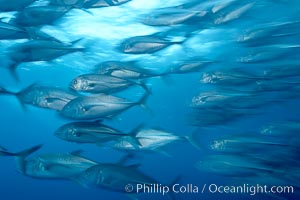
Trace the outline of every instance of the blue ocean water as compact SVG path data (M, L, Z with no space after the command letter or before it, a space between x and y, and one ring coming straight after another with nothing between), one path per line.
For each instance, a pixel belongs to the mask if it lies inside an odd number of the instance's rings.
M151 90L146 109L139 106L135 106L112 119L105 119L104 123L125 132L129 132L140 124L150 127L164 130L179 136L193 136L199 148L195 147L187 141L174 142L164 147L163 151L139 153L133 161L141 164L140 170L166 186L170 184L179 176L178 183L183 186L189 184L199 187L199 193L189 193L175 194L175 199L299 199L299 135L299 78L299 17L300 5L297 0L227 1L141 0L133 0L120 5L88 9L72 9L52 24L37 27L55 38L67 43L80 39L76 46L86 48L83 52L70 53L48 62L43 61L22 63L17 67L16 72L20 80L16 80L9 72L7 49L12 45L26 42L26 39L16 40L1 40L1 72L0 86L12 91L18 91L33 83L40 83L67 89L74 78L82 74L92 73L96 64L112 60L123 61L136 61L140 67L158 73L169 72L161 76L147 78L146 83ZM17 152L38 144L43 144L43 148L34 154L69 152L82 148L84 157L103 163L114 163L127 154L113 149L100 147L90 144L80 144L64 141L54 136L56 129L62 125L74 121L63 117L57 111L26 105L25 110L15 96L0 95L0 122L1 126L0 145L12 152ZM20 173L17 169L14 157L7 156L0 159L0 192L2 200L31 199L69 199L76 200L87 199L91 200L106 199L131 199L125 194L104 189L86 188L73 181L31 178ZM261 127L271 124L287 124L291 122L298 124L298 132L280 133L278 138L271 134L274 149L270 151L270 146L263 145L259 148L248 150L249 141L240 139L239 148L245 146L245 150L228 154L251 160L253 155L264 155L264 169L258 169L252 179L238 171L233 175L224 175L224 168L218 164L223 175L206 170L200 170L195 167L196 163L212 155L219 155L215 159L228 156L225 150L213 151L210 146L212 141L236 135L241 136L253 136L257 139L253 143L261 143ZM232 194L201 192L203 184L238 185L242 183L256 185L294 185L295 194ZM173 42L185 42L172 45L153 53L129 54L119 51L119 46L126 38L170 32L166 38ZM171 25L155 26L142 23L145 18L162 8L167 8L166 13L170 15L177 9L188 10L192 13L201 11L210 13L208 18L196 17L187 22ZM203 83L203 74L213 72L228 72L234 79L236 70L246 73L237 76L238 80L251 73L250 81L259 85L262 75L268 82L257 89L248 84L230 83L229 86ZM247 99L241 103L239 98L228 100L231 102L215 101L212 108L199 105L192 100L201 94L212 92L221 95L229 91L230 95L246 94ZM169 71L183 62L193 62L209 61L212 63L195 70L179 72ZM276 30L265 37L259 37L260 32L249 36L255 39L244 43L239 40L249 30L264 30L271 26ZM145 93L142 89L134 87L116 94L122 97L135 100L140 98ZM138 199L167 199L170 197L160 194L140 194ZM2 12L1 15L7 23L17 12ZM195 9L179 7L187 3L199 6ZM269 69L279 73L275 76L264 76ZM279 27L285 23L294 23L296 28ZM284 69L292 71L289 75L283 77ZM37 1L32 6L44 5L44 1ZM236 168L226 169L234 174ZM213 120L221 116L221 121ZM230 114L241 113L236 117ZM257 101L264 105L256 105ZM282 150L279 146L286 146ZM267 171L274 168L272 172Z

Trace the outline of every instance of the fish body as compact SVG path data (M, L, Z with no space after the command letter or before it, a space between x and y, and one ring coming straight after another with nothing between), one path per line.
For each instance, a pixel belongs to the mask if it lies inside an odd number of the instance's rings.
M69 54L74 52L83 51L83 48L77 48L72 46L72 45L50 40L31 40L26 42L18 44L17 44L11 47L8 55L13 63L12 67L11 65L11 70L14 71L19 64L23 62L47 61L50 61L64 55Z
M31 27L36 26L46 25L54 23L57 20L63 16L69 11L70 11L71 7L61 6L52 6L48 5L50 6L37 6L25 8L25 9L17 14L16 18L13 19L12 22L19 25Z
M128 184L132 184L135 188L136 184L144 184L148 185L158 182L141 172L138 168L139 165L124 166L117 164L99 164L88 169L83 173L76 177L76 181L87 187L92 187L111 190L112 191L122 192L122 193L126 192L123 188Z
M44 86L36 84L32 84L19 92L11 92L6 90L2 88L2 94L12 95L16 96L22 105L27 104L43 108L46 108L59 111L70 101L78 97L78 95L60 88L48 86Z
M182 9L170 9L168 10L164 9L160 11L155 11L153 12L149 15L145 16L141 23L143 23L147 25L154 26L167 26L186 23L190 20L196 19L196 17L202 17L207 13L204 11L194 11Z
M129 136L122 137L108 145L113 148L124 151L154 151L171 143L173 143L177 141L187 141L187 137L178 136L172 133L171 133L156 129L142 129L136 132L135 138L133 138ZM139 140L138 141L138 146L134 143L133 139Z
M154 53L167 47L174 44L182 44L182 42L174 42L154 36L136 36L127 39L122 42L119 47L121 52L128 54L149 54Z
M21 39L25 39L29 38L29 35L27 31L23 28L12 24L0 21L0 40L10 40Z
M126 134L125 134L120 131L105 125L98 122L72 122L74 123L69 123L62 126L58 129L55 131L55 135L60 138L67 141L79 143L95 143L93 144L102 143L118 139L120 137L128 135Z
M237 177L243 177L252 176L263 172L272 172L272 168L263 165L259 160L253 159L249 159L246 157L244 158L240 156L236 155L212 155L207 157L207 158L196 163L195 167L200 170L202 171L220 175L224 176Z
M120 78L107 75L95 74L85 74L79 76L72 80L70 87L73 90L81 92L98 93L105 93L107 94L121 91L128 88L132 86L140 86L147 89L145 85L128 80Z
M108 75L121 78L128 79L138 79L159 76L159 74L154 74L156 73L149 71L151 70L144 69L138 66L137 67L136 61L129 61L125 62L119 61L106 61L96 65L96 69L95 72L101 74Z
M24 169L21 172L28 176L36 178L59 179L67 179L83 172L87 169L97 164L97 163L81 156L76 152L64 153L44 154L27 159L23 158L24 160L20 163L24 166L19 166L19 169Z
M147 93L139 100L141 101L135 102L129 101L125 99L110 95L106 95L102 94L98 95L92 95L85 97L79 97L71 101L67 104L65 106L60 113L63 116L68 118L84 120L82 119L96 119L103 118L112 117L136 105L143 105L149 95Z

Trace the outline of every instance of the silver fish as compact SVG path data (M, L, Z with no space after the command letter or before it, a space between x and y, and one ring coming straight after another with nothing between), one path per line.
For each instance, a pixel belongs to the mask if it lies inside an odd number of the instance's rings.
M300 130L300 122L296 121L284 121L280 123L276 123L264 126L261 128L260 133L264 135L284 137L289 136L289 137L293 137L297 136L297 135Z
M73 153L69 153L45 154L28 159L24 161L24 169L25 169L23 173L28 176L39 178L53 178L58 179L65 178L69 178L82 173L87 169L98 164L98 163L85 158L77 154L77 152Z
M101 143L101 144L108 141L115 140L120 137L124 136L128 136L128 134L126 134L118 130L111 127L105 125L97 121L95 122L75 122L66 124L62 126L55 131L55 136L56 136L61 139L72 142L81 143Z
M122 42L119 47L121 52L128 54L150 54L156 52L174 44L181 44L185 41L175 42L174 42L155 36L136 36L127 39Z
M28 33L24 28L8 23L0 21L0 40L9 40L20 39L24 39L29 38L29 34Z
M223 16L220 17L215 20L215 24L222 24L227 23L231 21L235 20L239 18L246 12L253 7L254 3L249 3L247 4L235 9L228 13Z
M57 20L63 16L72 9L70 8L72 7L60 6L52 6L48 5L50 6L40 6L28 7L26 8L22 11L18 13L14 19L12 19L12 22L19 25L24 26L28 26L28 27L45 25L54 23Z
M225 71L219 71L208 73L203 73L202 78L199 82L212 84L220 86L230 86L228 87L239 85L256 85L256 81L265 80L269 79L267 78L269 77L259 76L250 73L241 71L237 69L231 69L233 70Z
M60 114L65 117L73 119L94 119L112 117L134 106L139 105L144 106L149 94L147 92L139 101L135 102L129 101L125 99L110 95L106 95L102 94L98 95L93 95L85 97L79 97L71 101L61 110Z
M142 83L135 82L128 80L120 78L107 75L95 74L85 74L79 76L72 80L70 85L70 89L81 92L98 93L104 93L108 94L121 91L128 88L132 86L139 86L143 88L146 92L150 92L149 91L145 83L141 82Z
M29 86L18 92L12 92L8 91L3 88L0 91L0 93L5 94L12 95L16 96L22 105L24 104L28 104L39 107L43 108L47 108L60 111L69 101L78 97L78 95L60 88L54 87L43 86L35 84L33 84Z
M124 187L128 184L132 184L135 188L136 184L144 184L149 185L157 182L157 181L143 173L138 169L139 165L126 166L119 164L100 164L87 169L85 172L74 178L75 181L79 183L85 187L95 187L125 193Z
M288 141L276 140L274 138L270 137L262 137L262 135L252 135L246 134L244 135L237 135L229 136L219 139L214 140L209 146L209 149L217 152L230 153L242 153L246 155L247 154L257 154L257 152L259 152L263 150L266 152L269 150L274 150L274 148L280 148L283 150L288 147L291 146Z
M75 41L70 44L66 44L61 42L50 40L31 40L26 42L14 45L8 50L8 55L12 63L10 67L10 69L13 75L16 75L15 72L16 69L20 63L25 62L46 61L50 61L55 59L61 56L75 52L79 52L84 50L84 48L80 48L74 47L74 44L80 40Z
M98 164L98 163L85 158L80 155L81 151L76 151L69 153L42 154L28 159L27 157L38 150L43 146L41 145L37 145L21 152L17 153L4 152L5 156L12 156L16 157L17 165L18 170L23 174L35 178L60 179L68 179L83 172L87 169Z
M151 77L160 76L161 74L156 73L149 71L151 70L144 69L138 66L136 61L124 61L126 62L118 61L107 61L99 64L94 67L96 68L95 73L113 76L116 77L127 79L138 79Z
M261 161L253 158L254 159L250 159L247 157L242 157L238 155L211 155L202 160L197 162L195 165L196 168L204 172L206 172L224 176L237 177L244 177L251 176L264 172L273 172L272 168L264 165Z
M194 139L193 137L185 136L179 136L172 133L157 129L146 129L139 127L134 130L134 134L130 134L135 136L136 137L128 136L120 137L120 138L108 144L107 146L111 147L118 150L125 151L155 151L165 153L160 149L163 147L169 144L180 141L187 142L191 143L191 144L197 148L198 148L198 144L197 143Z
M187 21L199 18L205 16L207 12L203 11L194 11L182 9L170 9L168 10L165 9L161 10L154 11L149 15L145 16L141 23L143 23L147 25L154 26L166 26L186 23Z
M184 61L182 62L177 66L170 69L168 73L173 74L180 74L189 73L198 72L203 70L209 65L213 63L213 61L189 60L188 61Z
M279 38L281 42L284 38L289 38L300 34L299 27L300 29L300 21L292 21L288 22L275 22L268 24L259 25L251 29L244 34L239 37L237 41L251 47L258 46L263 46L278 42Z

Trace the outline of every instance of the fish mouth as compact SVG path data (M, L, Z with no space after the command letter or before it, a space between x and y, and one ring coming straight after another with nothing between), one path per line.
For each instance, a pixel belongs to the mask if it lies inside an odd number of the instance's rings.
M80 81L76 80L74 80L70 83L69 87L71 90L76 91L80 88Z

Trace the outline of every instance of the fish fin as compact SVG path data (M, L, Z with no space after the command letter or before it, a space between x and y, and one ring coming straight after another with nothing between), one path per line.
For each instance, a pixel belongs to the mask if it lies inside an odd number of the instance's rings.
M40 85L36 82L35 82L33 83L19 91L19 92L16 93L17 100L18 100L21 106L23 111L27 111L27 108L25 104L22 100L20 96L18 95L27 89L33 87Z
M120 158L120 160L116 162L116 165L124 166L127 161L136 157L135 154L131 153L128 153L128 154Z
M76 156L80 156L83 152L83 150L79 149L80 150L76 150L69 153L70 154Z
M201 148L198 142L197 141L196 134L195 130L190 136L183 136L190 144L196 148L196 149L201 150Z
M183 178L181 177L183 176L179 175L177 176L176 176L174 180L173 180L168 184L169 188L172 188L174 185L179 183L179 181ZM175 200L175 196L173 191L172 190L169 194L168 192L168 196L171 200Z
M147 111L152 115L154 115L154 113L146 104L150 95L150 94L146 92L142 97L136 104L138 105Z
M63 43L61 41L42 31L38 28L34 27L24 27L24 28L28 35L30 39L37 40L41 40L54 41L59 43Z
M74 46L84 39L85 38L81 38L77 39L73 41L70 42L71 46Z
M77 176L71 177L69 179L74 182L77 183L83 187L83 188L88 189L89 189L89 187L80 176L81 175Z
M139 125L129 132L128 135L130 135L130 136L133 140L135 144L132 144L136 147L134 148L140 148L141 145L142 147L142 145L137 137L137 135L140 131L145 125L143 124L141 124Z
M161 149L162 148L158 148L154 150L156 152L163 155L168 157L173 158L173 156L167 152Z
M0 156L16 156L16 154L14 153L9 152L5 150L1 151L0 152Z
M150 95L152 95L152 91L148 86L146 81L144 80L137 82L138 85L142 87L145 91L146 92Z
M26 173L25 169L25 165L26 163L25 158L27 157L41 148L43 145L39 144L41 145L37 145L30 148L14 154L14 155L16 158L17 163L19 171L23 173L24 174Z
M16 96L17 93L10 91L2 87L0 87L0 94L8 95L12 95Z
M18 67L20 63L12 63L14 64L10 65L9 69L8 69L11 75L14 79L15 80L18 82L20 81L20 79L17 73L17 67Z

